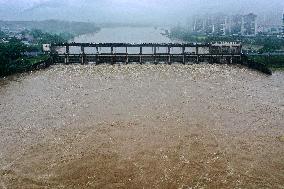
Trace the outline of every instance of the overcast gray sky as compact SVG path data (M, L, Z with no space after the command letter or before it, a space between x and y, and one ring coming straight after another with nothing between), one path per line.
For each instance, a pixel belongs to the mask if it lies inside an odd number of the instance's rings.
M70 20L83 21L106 22L154 22L167 23L184 22L189 17L196 14L216 13L221 12L231 14L238 13L243 14L253 12L262 15L281 15L284 8L284 0L0 0L0 20L38 20L51 19Z

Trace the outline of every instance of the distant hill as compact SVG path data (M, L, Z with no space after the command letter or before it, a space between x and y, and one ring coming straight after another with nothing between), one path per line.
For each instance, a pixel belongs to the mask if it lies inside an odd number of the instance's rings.
M93 23L83 22L71 22L67 21L51 20L47 20L43 21L0 21L0 27L8 27L13 30L14 29L24 28L29 30L33 29L37 29L41 30L45 32L56 33L70 33L76 35L77 35L96 32L100 29L97 25Z
M97 23L139 23L168 24L176 25L179 23L187 23L188 19L196 15L201 15L221 13L228 14L243 14L254 13L258 15L260 20L267 20L267 16L270 24L274 25L281 23L282 13L284 5L284 0L0 0L0 19L7 20L47 20L52 19L74 21L89 21Z

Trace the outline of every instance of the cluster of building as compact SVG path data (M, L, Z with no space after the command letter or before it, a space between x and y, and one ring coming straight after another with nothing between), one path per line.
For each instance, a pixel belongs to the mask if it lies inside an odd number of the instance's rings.
M219 36L223 35L224 36L228 35L233 36L254 36L258 34L267 35L275 35L280 36L280 35L284 36L284 14L283 17L283 26L279 25L271 26L260 24L258 24L258 15L251 13L244 15L227 15L221 14L201 16L197 16L193 18L190 22L190 30L194 33L198 34L213 35Z
M234 35L253 36L257 34L257 15L251 13L247 15L235 15L231 16L219 14L217 15L213 15L200 17L196 17L193 19L191 28L194 33L212 35Z
M1 28L0 26L0 31L4 32L6 36L5 38L0 39L0 42L5 43L9 42L10 39L15 38L19 40L24 43L24 44L29 45L34 43L34 37L30 34L29 33L25 28L14 28L12 29L6 26L2 26Z

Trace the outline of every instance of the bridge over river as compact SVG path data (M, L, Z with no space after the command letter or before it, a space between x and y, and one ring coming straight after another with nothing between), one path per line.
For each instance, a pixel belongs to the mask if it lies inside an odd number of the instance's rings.
M240 63L242 56L242 44L235 42L221 42L219 43L146 43L135 44L129 43L72 43L50 44L45 44L43 47L44 51L52 55L54 63L66 63L64 64L77 63L85 64L90 63L110 63L112 64L120 62L127 63L134 62L143 63L147 62L160 63L158 62L171 63L175 62L184 63L198 63L202 62L215 63Z

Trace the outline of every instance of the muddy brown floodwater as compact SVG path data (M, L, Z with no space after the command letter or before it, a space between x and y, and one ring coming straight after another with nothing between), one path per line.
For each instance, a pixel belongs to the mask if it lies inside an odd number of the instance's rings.
M104 65L97 66L91 65L84 66L77 65L57 65L46 70L0 79L0 188L118 188L284 188L284 72L276 72L272 77L241 67L222 65Z

